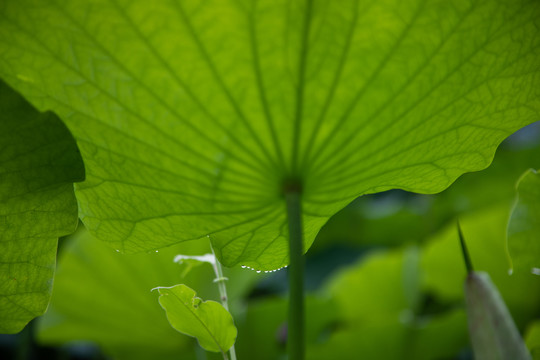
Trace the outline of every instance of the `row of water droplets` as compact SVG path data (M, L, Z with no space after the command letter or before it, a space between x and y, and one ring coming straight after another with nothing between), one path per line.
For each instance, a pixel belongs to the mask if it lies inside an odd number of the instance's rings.
M241 268L248 269L254 271L255 271L258 273L263 273L261 272L267 273L271 273L276 272L283 269L287 268L289 266L285 266L272 270L264 270L266 271L261 270L257 270L253 268L246 265L241 265ZM114 251L119 252L120 252L119 248ZM157 253L160 251L156 250L155 249L155 253ZM176 263L176 258L175 261Z
M120 250L119 249L115 249L115 252L120 253ZM155 253L158 253L159 251L160 250L155 250ZM151 253L153 251L150 251L147 253Z
M257 270L246 265L242 265L241 268L249 269L258 273L264 272L265 273L270 273L278 271L283 269L287 267L287 266L282 267L277 269L271 270L267 270L263 271L261 270Z

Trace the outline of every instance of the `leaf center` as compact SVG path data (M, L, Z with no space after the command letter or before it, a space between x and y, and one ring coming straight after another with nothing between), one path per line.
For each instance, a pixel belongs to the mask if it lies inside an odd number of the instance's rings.
M286 177L282 183L281 191L281 195L284 196L288 193L302 193L303 186L302 181L300 178L296 177Z

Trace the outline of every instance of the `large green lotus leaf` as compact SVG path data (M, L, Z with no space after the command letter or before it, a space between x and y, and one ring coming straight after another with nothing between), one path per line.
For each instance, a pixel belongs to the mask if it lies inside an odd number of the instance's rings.
M528 170L520 179L517 185L518 195L517 201L513 209L508 227L508 246L514 268L519 271L524 269L540 275L540 241L539 237L540 231L540 173L533 170Z
M536 314L540 300L540 284L537 277L529 273L517 272L510 274L510 265L506 245L506 226L510 210L509 204L503 204L459 218L470 255L475 270L487 272L499 290L513 317L518 327L522 329L527 321ZM458 235L455 222L451 224L435 235L425 247L422 254L422 268L424 272L423 287L440 298L452 301L463 301L463 282L466 276L466 271L459 243Z
M45 312L51 295L53 278L55 270L57 242L59 237L74 232L78 222L77 205L74 193L73 182L84 180L84 169L81 158L74 140L62 122L53 113L40 113L0 80L0 333L14 333L20 331L29 321Z
M74 341L90 341L96 343L109 355L116 359L145 359L158 357L163 360L180 356L184 359L195 358L194 349L199 348L195 340L179 333L171 327L158 302L158 293L150 290L160 285L170 286L183 282L196 289L205 298L220 299L217 287L212 280L215 276L210 266L202 266L192 269L186 276L182 277L183 268L172 261L177 254L196 255L209 251L209 242L186 242L149 254L119 254L101 242L91 238L87 231L81 231L62 248L50 308L38 323L37 338L41 344L56 346ZM232 279L227 285L231 307L234 311L240 299L262 275L239 268L228 271L225 275Z
M8 0L0 5L0 74L41 109L54 109L74 133L86 163L89 179L77 190L83 222L99 238L111 242L115 248L129 252L145 251L211 234L218 256L227 267L240 263L269 270L288 263L283 188L292 181L302 186L305 250L327 219L359 195L395 188L428 193L441 191L463 173L487 167L498 144L514 131L538 118L540 87L539 32L540 2L525 0L485 1L429 1L231 0L154 2L125 0L62 1Z

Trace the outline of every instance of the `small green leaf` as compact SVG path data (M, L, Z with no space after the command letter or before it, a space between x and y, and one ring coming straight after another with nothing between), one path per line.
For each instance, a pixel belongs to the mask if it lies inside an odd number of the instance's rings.
M196 296L195 291L185 285L181 284L170 287L161 287L157 288L160 294L159 303L166 312L168 320L173 327L180 332L190 336L196 337L201 347L209 351L220 352L224 353L232 347L236 339L237 331L230 313L220 304L214 301L204 301Z
M518 197L512 212L508 228L508 247L512 260L514 269L518 271L523 270L529 271L540 276L540 241L539 237L540 231L540 173L532 169L523 174L517 185Z
M529 360L531 357L509 312L500 294L487 273L474 271L467 275L465 286L465 296L470 337L476 360Z
M40 113L29 105L22 97L0 81L0 301L0 333L14 333L19 331L33 318L44 313L48 306L55 269L57 243L58 237L72 233L75 229L78 221L76 200L74 195L73 182L84 180L84 167L74 139L61 121L53 113Z

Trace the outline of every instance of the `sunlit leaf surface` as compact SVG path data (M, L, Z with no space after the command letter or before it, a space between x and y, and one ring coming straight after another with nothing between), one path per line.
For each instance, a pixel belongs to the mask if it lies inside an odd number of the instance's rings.
M305 244L307 250L324 221L359 195L394 188L429 193L443 190L462 173L487 167L497 145L512 132L538 118L540 91L539 28L540 2L523 0L485 1L457 0L453 1L393 0L373 1L285 0L237 1L229 0L156 2L125 0L62 1L8 0L0 4L0 75L42 109L54 109L77 138L88 170L88 180L77 190L84 223L97 237L126 252L146 251L211 234L217 254L226 266L242 264L270 270L288 264L283 187L284 181L293 180L302 185Z
M49 303L55 269L57 241L59 237L73 232L77 224L77 206L72 182L84 180L84 168L75 142L62 122L53 113L40 113L0 80L0 333L14 333L20 331L31 319L44 313Z

